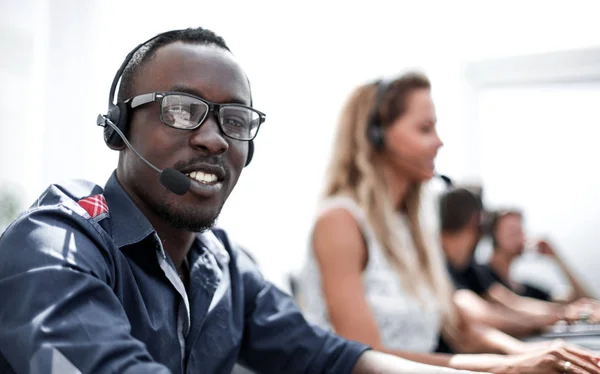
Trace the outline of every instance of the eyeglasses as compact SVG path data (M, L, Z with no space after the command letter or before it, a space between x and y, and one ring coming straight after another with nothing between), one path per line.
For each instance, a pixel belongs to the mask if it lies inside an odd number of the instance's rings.
M154 92L133 97L125 101L132 109L155 101L160 103L160 119L165 125L182 130L193 130L201 126L211 111L215 113L220 128L224 135L233 139L245 141L250 141L255 138L260 126L267 119L265 114L248 106L240 104L216 104L190 94L175 92Z

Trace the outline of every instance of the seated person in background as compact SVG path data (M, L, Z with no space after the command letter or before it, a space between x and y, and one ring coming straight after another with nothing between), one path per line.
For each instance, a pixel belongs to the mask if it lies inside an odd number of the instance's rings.
M584 308L582 301L567 306L560 304L545 302L518 295L505 287L491 276L487 267L476 263L473 254L482 234L481 221L483 209L481 199L466 188L457 187L446 191L440 199L440 211L442 227L442 247L448 263L448 268L457 291L454 296L454 300L462 312L477 321L496 328L511 335L522 337L539 332L561 320L571 320L574 313Z
M113 104L107 115L98 117L98 124L105 127L105 143L120 154L117 167L104 188L81 180L51 186L0 236L0 372L5 373L229 373L237 360L254 371L268 373L450 373L453 370L416 363L368 349L367 345L347 340L307 323L292 299L268 282L244 252L237 250L223 230L210 229L252 155L252 142L265 116L253 108L248 78L220 36L200 28L166 32L148 41L128 55L112 83L110 102L122 72L117 107ZM574 367L583 367L596 359L586 353L578 357L575 350L563 349L554 353ZM162 170L160 176L141 159L137 151Z
M553 301L563 303L568 303L583 298L589 298L590 294L561 257L553 246L547 240L540 240L535 243L535 250L539 253L550 257L555 261L567 278L571 287L570 292L562 297L554 297L547 291L527 283L518 283L510 279L510 270L512 262L523 254L526 247L526 238L523 228L523 217L521 212L517 210L500 210L493 215L491 234L493 245L493 253L487 267L493 279L519 295L547 301Z
M344 337L367 344L379 350L416 361L462 369L491 371L497 373L561 373L574 367L565 358L556 356L555 345L525 353L530 347L497 330L473 323L452 302L453 288L447 272L440 244L437 209L426 183L434 176L434 159L442 143L437 134L435 110L431 97L429 80L423 74L409 73L390 81L379 81L360 86L352 93L341 114L333 156L327 176L324 200L312 232L308 260L298 277L299 298L309 320L332 330ZM586 371L598 372L597 358L566 344L561 352L578 359L578 365ZM468 353L454 355L434 354L441 335L455 352ZM518 353L513 355L469 353Z

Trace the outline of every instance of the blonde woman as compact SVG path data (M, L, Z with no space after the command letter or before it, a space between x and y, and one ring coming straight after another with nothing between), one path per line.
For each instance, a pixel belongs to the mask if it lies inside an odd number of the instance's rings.
M422 185L434 176L434 160L442 142L436 133L436 117L427 76L411 72L392 81L381 81L358 87L352 94L342 112L333 156L326 182L325 197L312 234L309 259L299 279L299 296L308 318L315 323L331 328L344 337L368 344L376 349L420 362L460 369L507 373L600 373L596 357L580 349L561 344L535 349L495 330L472 325L460 315L452 300L453 289L448 276L439 242L434 205ZM433 354L441 335L454 351L470 353L491 352L499 354L476 355L470 354L447 355Z

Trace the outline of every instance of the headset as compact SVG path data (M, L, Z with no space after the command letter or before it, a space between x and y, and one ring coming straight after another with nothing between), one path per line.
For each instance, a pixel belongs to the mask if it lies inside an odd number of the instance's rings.
M120 80L125 69L137 51L142 47L160 37L175 33L182 30L171 30L157 35L140 44L128 53L115 75L112 83L110 89L108 101L108 110L106 114L98 116L97 125L104 127L104 140L108 147L115 150L121 149L126 145L124 141L124 135L128 134L129 121L130 117L130 110L127 104L120 101L114 102L115 94ZM254 149L254 144L252 139L249 143L247 156L245 166L249 165L253 157ZM110 121L114 126L109 125L106 120ZM118 128L121 133L117 132L114 127ZM252 98L250 105L252 107Z
M368 120L366 134L368 139L376 150L382 150L385 146L385 130L381 118L379 109L382 103L384 96L393 80L380 79L375 82L377 90L374 104L368 117Z
M377 90L374 104L369 114L366 132L367 139L378 152L385 148L385 131L380 114L379 108L382 105L383 99L390 86L396 79L380 79L374 82ZM443 174L435 172L435 177L441 179L446 189L450 189L454 187L454 184L451 178Z

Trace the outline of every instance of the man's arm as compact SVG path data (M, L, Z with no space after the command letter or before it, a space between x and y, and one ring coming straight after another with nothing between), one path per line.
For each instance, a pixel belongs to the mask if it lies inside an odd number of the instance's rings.
M572 323L584 319L591 323L598 323L600 320L600 304L596 301L589 299L583 298L568 304L562 304L543 301L518 295L499 284L490 289L487 297L499 304L522 316L522 318L535 321L533 323L539 325L541 329L562 320Z
M510 290L499 283L495 283L487 292L486 297L488 300L503 306L529 318L539 321L540 325L545 326L550 325L558 321L564 316L565 306L561 304L543 301L519 295Z
M537 332L559 320L562 314L560 308L554 308L558 305L539 301L532 303L523 303L526 298L519 296L498 282L490 268L477 264L473 261L469 266L470 282L466 287L458 287L459 291L455 293L455 301L466 315L479 322L496 328L513 336L526 336Z
M588 289L583 284L566 263L555 248L546 240L540 240L537 244L538 252L549 257L553 258L561 270L567 278L572 288L570 293L564 298L555 300L556 302L567 303L575 301L582 298L590 298L592 297Z
M493 327L510 335L520 337L527 336L540 331L544 327L548 325L550 321L543 321L537 318L534 318L526 314L518 313L501 305L492 303L482 298L470 290L459 290L455 292L454 300L460 311L474 321Z
M112 280L110 255L101 249L101 237L85 220L67 208L41 208L23 216L9 228L0 239L0 348L0 352L16 372L41 373L169 373L169 369L154 362L143 344L130 336L130 324L120 303L110 286Z

